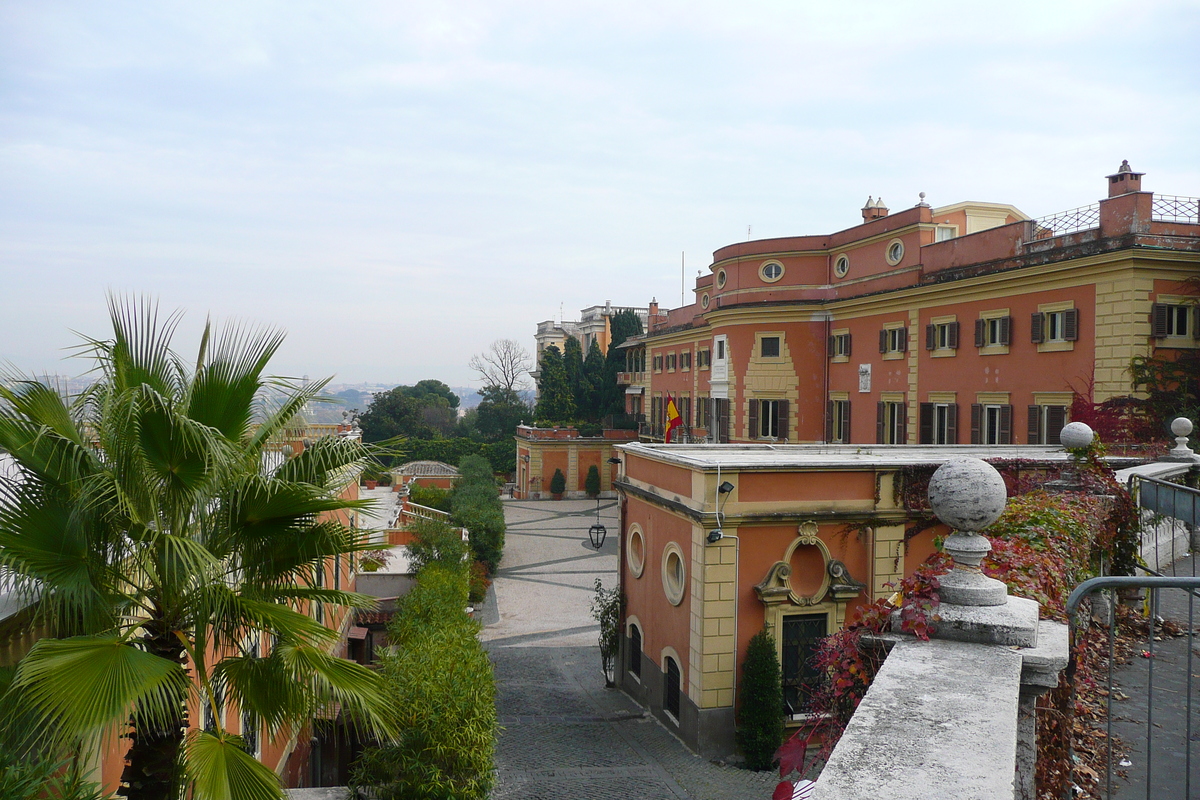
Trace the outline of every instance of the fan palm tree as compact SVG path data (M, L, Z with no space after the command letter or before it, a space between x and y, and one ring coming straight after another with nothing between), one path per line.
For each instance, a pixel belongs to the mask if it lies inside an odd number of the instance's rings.
M30 746L60 750L100 732L126 731L131 741L120 792L131 799L176 800L185 784L196 798L282 798L278 777L244 750L244 739L224 729L220 704L227 697L274 736L295 731L331 702L367 725L380 725L383 692L375 672L330 654L338 635L308 615L313 608L364 607L370 598L322 586L325 565L365 547L360 534L343 522L345 512L363 506L338 494L373 451L354 439L325 437L290 458L281 453L281 433L325 384L302 385L264 375L268 362L283 341L281 333L229 325L218 334L207 323L195 362L185 362L170 348L179 313L160 319L154 303L109 299L113 338L84 340L82 354L93 359L98 380L77 397L67 398L43 382L15 377L0 382L0 444L17 466L0 480L0 574L30 601L25 618L45 633L18 664L6 699L48 735ZM189 703L212 711L205 730L187 718Z

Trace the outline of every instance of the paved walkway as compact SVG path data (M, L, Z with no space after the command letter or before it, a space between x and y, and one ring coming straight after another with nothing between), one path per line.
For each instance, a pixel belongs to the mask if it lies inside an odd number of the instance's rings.
M488 623L482 636L494 662L497 680L497 707L502 729L497 754L498 781L492 798L555 798L678 800L750 800L770 797L777 780L774 773L758 773L712 764L691 753L669 732L618 691L605 689L596 642L599 630L589 611L596 576L608 587L616 585L617 522L615 500L601 501L602 521L610 533L599 553L590 547L587 530L595 521L595 501L509 501L505 503L508 528L504 558L482 618Z
M1153 642L1154 658L1139 658L1114 672L1114 687L1119 687L1118 702L1113 705L1113 731L1129 746L1128 765L1123 767L1128 779L1114 778L1112 796L1118 800L1138 798L1200 798L1200 636L1190 639L1185 635L1181 637L1162 636ZM1173 589L1159 591L1158 615L1179 625L1186 632L1189 620L1188 592ZM1192 673L1191 774L1190 790L1185 780L1188 746L1187 715L1187 680L1189 665ZM1169 575L1196 575L1199 558L1191 555L1177 561L1163 572ZM1200 627L1200 599L1195 599L1191 611L1193 624ZM1151 663L1153 667L1153 703L1149 702L1148 686ZM1193 651L1189 662L1189 642ZM1153 754L1148 764L1146 752ZM1147 793L1147 777L1152 791ZM1149 643L1142 643L1148 653ZM1152 719L1148 720L1148 711L1152 711ZM1147 747L1148 730L1151 736Z

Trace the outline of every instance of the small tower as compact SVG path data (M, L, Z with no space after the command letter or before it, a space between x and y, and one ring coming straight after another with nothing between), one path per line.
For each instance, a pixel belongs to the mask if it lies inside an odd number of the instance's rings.
M1141 186L1141 178L1146 173L1133 172L1127 160L1123 160L1117 172L1106 177L1109 181L1109 188L1108 197L1114 197L1125 194L1142 191Z

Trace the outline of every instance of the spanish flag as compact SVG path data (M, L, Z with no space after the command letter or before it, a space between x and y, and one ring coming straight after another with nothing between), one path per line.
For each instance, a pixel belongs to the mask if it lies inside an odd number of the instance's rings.
M665 443L671 443L674 429L681 425L682 419L674 399L669 395L667 395L665 416L666 420L665 434L664 439Z

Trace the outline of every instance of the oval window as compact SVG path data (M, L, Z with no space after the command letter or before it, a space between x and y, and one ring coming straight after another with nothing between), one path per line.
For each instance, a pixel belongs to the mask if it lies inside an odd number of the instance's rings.
M849 261L848 256L843 254L836 258L834 268L834 272L837 277L844 277L848 274L849 266Z
M639 526L634 523L630 528L627 540L626 554L628 567L635 578L640 578L644 571L645 555L645 544L643 535Z
M717 277L717 284L719 288L724 287L727 279L727 275L724 269L723 269L718 272Z
M902 260L904 253L904 246L902 242L898 240L893 240L888 246L886 256L888 263L894 266L898 264Z
M760 277L765 282L772 283L777 281L784 275L784 267L778 262L770 261L763 264L760 268Z
M664 592L669 602L673 605L678 605L682 602L685 591L686 581L686 568L684 563L682 551L677 543L671 542L665 547L662 565L662 573Z
M710 299L709 295L706 293L701 295L701 304L702 308L706 309L709 307Z

